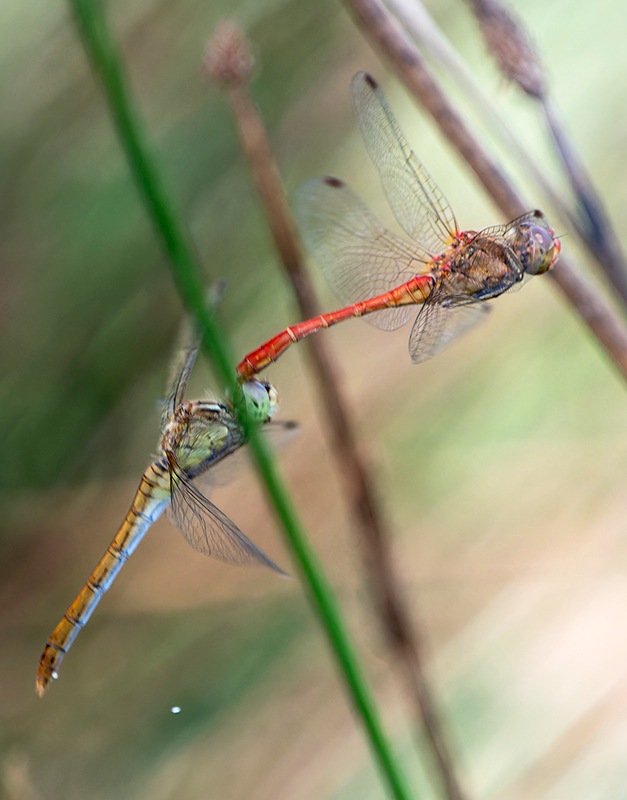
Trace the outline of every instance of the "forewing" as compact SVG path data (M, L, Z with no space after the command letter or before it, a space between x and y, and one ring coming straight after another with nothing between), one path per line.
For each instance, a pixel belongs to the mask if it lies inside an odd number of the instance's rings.
M240 447L231 453L213 464L204 472L194 478L194 485L204 494L208 494L212 488L223 486L231 482L237 475L249 462L248 447ZM300 430L298 423L291 421L273 421L262 426L261 432L265 440L270 443L273 449L280 449L297 436Z
M488 227L481 230L478 235L482 237L492 237L507 240L508 233L519 226L523 223L536 220L538 217L538 212L534 210L523 214L508 223Z
M163 409L162 420L162 429L167 423L177 407L182 403L197 356L200 344L200 335L191 321L186 319L182 327L169 367L166 385L166 402Z
M394 215L404 231L424 248L431 257L445 249L455 237L458 229L452 209L407 142L378 84L368 73L360 72L353 78L352 89L356 114L368 153L379 173L382 185Z
M196 322L191 316L186 315L180 325L171 359L169 363L165 394L166 402L164 406L162 417L162 428L168 422L176 407L182 403L188 386L192 370L196 360L201 340L201 335ZM209 309L214 309L220 301L225 285L224 281L218 281L211 285L207 293L207 305Z
M413 363L420 363L427 360L442 351L449 343L481 322L489 314L490 306L485 302L465 302L458 304L446 304L436 301L425 303L421 308L411 331L409 342L409 352Z
M252 542L245 535L227 516L201 493L180 469L171 464L173 472L172 483L172 501L170 507L170 516L176 526L180 529L188 543L197 551L228 563L244 564L257 563L270 568L280 573L285 574L271 559Z
M303 239L308 250L318 262L329 284L344 304L349 305L384 293L425 271L425 253L386 229L368 209L364 203L341 181L335 178L318 178L307 182L296 191L295 206ZM384 330L395 330L407 322L412 312L411 306L401 306L365 316L365 320Z

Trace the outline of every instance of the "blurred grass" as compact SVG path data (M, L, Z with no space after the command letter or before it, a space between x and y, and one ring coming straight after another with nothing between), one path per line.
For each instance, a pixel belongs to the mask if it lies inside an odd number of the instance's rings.
M181 313L160 254L131 186L102 102L62 5L3 3L0 162L2 180L0 412L6 443L0 483L3 497L0 688L0 797L204 798L209 784L220 798L382 798L316 631L295 590L255 571L230 569L190 553L164 523L131 560L65 665L63 678L42 704L32 690L34 669L45 637L119 524L157 437L158 407L170 342ZM539 278L498 304L490 321L437 360L413 369L406 356L406 329L390 336L353 322L328 333L337 348L357 421L369 449L378 457L382 493L397 525L396 551L406 587L430 633L434 672L475 797L612 799L625 795L624 758L627 683L624 665L625 492L624 390L607 364L549 288ZM109 4L155 148L206 263L208 280L226 275L229 282L221 313L241 355L294 318L223 102L200 85L197 66L206 39L227 6L193 2ZM360 67L377 74L410 137L466 227L497 222L475 186L365 47L338 6L278 2L240 5L237 12L257 46L262 66L255 86L289 189L311 175L335 171L383 208L381 194L357 136L348 93L349 76ZM545 56L559 105L620 230L625 224L625 181L620 157L627 131L620 111L625 90L624 8L609 0L590 6L530 1L518 6ZM408 739L403 713L363 596L337 490L297 347L269 375L282 390L283 418L299 418L304 434L282 457L309 528L342 596L399 745ZM465 10L449 1L434 11L542 158L548 154L526 105L493 74ZM249 477L213 498L255 541L276 554L276 534ZM177 718L167 712L176 703L184 708Z
M33 397L28 420L16 428L8 424L18 461L2 477L2 486L40 488L58 480L72 465L76 440L86 438L136 379L137 371L161 359L179 312L176 301L166 297L167 273L118 148L100 96L78 46L64 27L62 36L48 43L72 70L73 88L69 110L62 97L53 97L44 79L49 59L34 53L29 88L18 86L11 95L20 111L20 97L40 89L48 95L39 99L27 141L9 137L15 129L14 110L9 105L5 118L13 122L0 141L3 154L18 148L18 158L8 157L10 179L6 198L7 252L11 253L13 240L26 243L15 266L43 264L35 279L16 285L16 275L8 272L7 314L12 321L4 339L8 378L0 389L5 420L18 418L19 397ZM155 100L169 109L165 126L148 104L145 112L157 143L157 157L164 164L177 201L194 216L194 203L210 189L214 194L203 201L201 246L220 251L219 263L210 263L211 277L229 276L233 298L225 301L225 313L237 318L249 313L253 296L235 292L249 264L258 262L266 236L242 167L226 109L215 95L210 103L197 78L199 54L216 19L216 8L198 29L195 49L184 37L190 33L178 11L168 20L183 36L160 42L159 31L172 13L164 6L152 21L156 27L153 53L138 52L130 67L142 69L160 86ZM289 72L298 89L302 55L287 47L278 71ZM290 95L283 91L265 106L271 123L278 107L290 106ZM259 41L273 47L276 34L263 19ZM252 233L241 241L241 218L256 217ZM295 17L294 3L281 4L281 18ZM224 207L219 186L229 182L229 203ZM127 46L132 47L139 32L133 27L127 32ZM28 208L28 218L14 218L16 208ZM279 281L268 277L267 299ZM190 152L203 152L201 164L190 158ZM181 94L180 75L192 90ZM39 448L42 458L22 456ZM137 330L154 332L152 336L137 336ZM280 78L270 70L270 78L276 84ZM194 7L187 8L190 27ZM31 369L18 369L25 359ZM94 307L103 312L94 320ZM127 351L122 363L116 354Z

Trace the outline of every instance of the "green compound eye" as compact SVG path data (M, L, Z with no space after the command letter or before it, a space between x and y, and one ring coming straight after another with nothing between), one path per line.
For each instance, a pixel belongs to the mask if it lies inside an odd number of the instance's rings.
M275 387L267 382L254 379L243 382L242 389L248 412L252 419L260 422L264 422L272 417L276 412L278 408L278 393Z

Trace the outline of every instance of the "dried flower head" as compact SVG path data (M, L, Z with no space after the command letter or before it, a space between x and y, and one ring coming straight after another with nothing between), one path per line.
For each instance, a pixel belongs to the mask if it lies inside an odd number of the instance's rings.
M219 24L208 44L202 62L203 73L211 80L220 85L240 85L249 81L253 73L255 65L255 60L248 40L241 28L233 20L227 20Z
M497 0L470 0L489 51L495 58L501 70L509 80L516 82L526 93L539 99L543 99L545 95L545 86L542 66L534 46L522 23L511 10L503 5Z

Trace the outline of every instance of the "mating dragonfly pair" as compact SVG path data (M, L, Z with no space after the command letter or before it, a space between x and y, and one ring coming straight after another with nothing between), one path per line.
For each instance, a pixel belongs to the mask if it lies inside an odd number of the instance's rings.
M452 340L482 319L489 307L486 302L521 284L527 276L545 273L555 264L561 246L541 211L532 211L507 224L476 231L460 231L450 206L410 148L374 78L366 73L357 73L352 84L355 109L361 132L395 217L408 238L402 238L385 228L341 179L327 177L307 182L297 196L297 211L305 242L345 307L289 327L246 356L236 368L249 415L271 432L294 426L271 421L277 409L277 392L270 384L254 378L294 343L313 333L351 318L364 316L379 328L393 331L408 321L416 304L420 308L410 334L409 352L416 364L440 352ZM198 488L210 479L217 466L246 442L230 402L183 400L199 345L192 343L184 352L174 377L164 411L159 456L145 471L130 509L109 548L45 644L36 680L37 693L43 695L65 654L122 567L155 520L169 507L171 518L194 549L232 563L255 562L282 571L233 524Z

